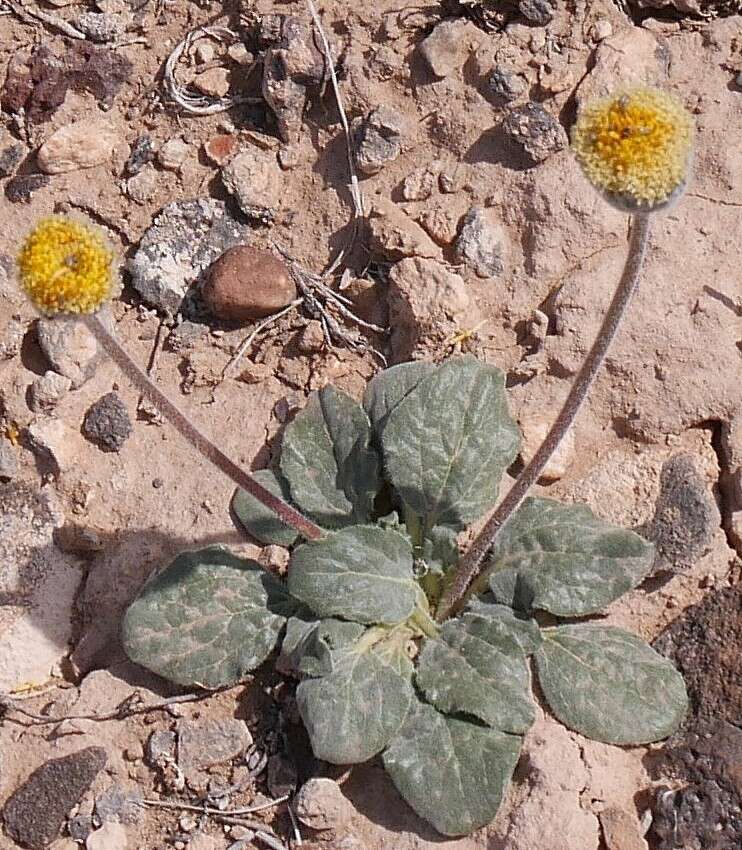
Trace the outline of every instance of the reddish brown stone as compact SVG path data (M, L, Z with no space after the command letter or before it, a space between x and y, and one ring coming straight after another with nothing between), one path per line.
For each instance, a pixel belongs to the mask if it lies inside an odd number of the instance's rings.
M276 312L289 304L297 295L296 287L285 264L268 251L244 246L235 246L222 254L209 268L203 288L203 297L207 307L215 317L227 321L244 321L264 317Z
M221 166L228 162L238 149L239 143L238 139L235 135L227 134L221 134L213 137L204 144L204 153L209 160L216 165Z

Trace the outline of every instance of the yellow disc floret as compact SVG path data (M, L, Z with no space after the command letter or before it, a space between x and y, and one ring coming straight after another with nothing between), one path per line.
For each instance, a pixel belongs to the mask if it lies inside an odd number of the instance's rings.
M62 313L93 313L118 290L112 266L114 256L101 231L81 222L61 216L53 216L40 221L28 236L18 256L18 264L20 283L38 310L47 315Z
M635 88L618 92L606 98L589 103L582 109L572 131L572 146L579 163L590 182L610 200L622 209L650 211L667 205L681 193L688 178L693 138L693 119L674 96L654 88Z

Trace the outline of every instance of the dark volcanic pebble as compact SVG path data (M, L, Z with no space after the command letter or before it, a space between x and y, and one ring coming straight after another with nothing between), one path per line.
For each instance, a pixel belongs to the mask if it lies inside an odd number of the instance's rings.
M89 747L65 757L49 761L33 772L27 781L8 799L3 810L5 831L17 843L32 850L42 850L57 837L68 813L80 800L106 763L106 751L98 747Z
M117 393L111 392L103 396L88 409L83 424L83 434L105 451L118 452L132 433L132 424L126 406Z

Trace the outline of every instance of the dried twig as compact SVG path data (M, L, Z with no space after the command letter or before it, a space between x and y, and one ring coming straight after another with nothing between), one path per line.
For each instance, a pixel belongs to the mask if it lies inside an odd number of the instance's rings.
M288 306L266 318L256 326L240 345L237 351L224 368L220 377L223 379L230 373L252 344L256 337L286 314L292 311L302 303L303 299L299 298L291 302Z
M97 722L104 722L112 720L121 720L131 716L165 709L173 705L197 701L213 695L217 691L206 691L198 693L193 693L172 697L162 701L145 705L133 705L140 695L135 691L120 704L115 710L102 714L74 714L50 717L32 712L20 706L15 699L5 694L0 694L0 717L9 712L14 712L35 722L27 725L39 726L57 724L67 720L85 720Z
M87 40L86 34L64 20L56 16L26 4L25 0L2 0L3 3L20 19L28 23L33 23L40 22L46 24L71 38L79 40Z
M229 810L222 810L204 805L199 806L178 801L167 801L143 799L139 801L140 805L150 807L193 812L211 816L228 817L239 817L271 809L289 800L289 795L285 795L255 806ZM265 824L259 823L257 829L267 829Z
M351 223L353 227L349 242L340 252L325 273L325 277L333 274L340 266L354 241L357 229L358 220L364 216L363 199L355 167L355 158L349 124L344 108L331 49L313 0L307 0L308 8L322 44L327 70L330 77L334 94L344 133L350 181L350 191L354 206L353 217Z
M211 115L228 110L237 105L249 103L262 103L261 99L235 95L218 98L197 94L187 88L182 87L176 80L175 72L177 64L185 52L189 50L194 40L204 35L210 36L219 41L226 39L236 40L237 36L232 30L221 26L201 27L188 33L183 40L176 45L166 61L163 76L165 87L171 98L188 113L199 115Z

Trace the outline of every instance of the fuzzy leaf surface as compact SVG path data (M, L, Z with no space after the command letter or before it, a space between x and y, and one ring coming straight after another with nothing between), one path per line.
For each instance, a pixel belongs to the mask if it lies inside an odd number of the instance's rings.
M501 475L516 456L520 441L519 432L507 409L503 375L497 368L478 362L475 358L463 357L446 362L425 378L390 412L381 438L387 473L391 482L406 504L424 519L427 528L440 524L458 528L476 519L496 502Z
M369 383L364 394L363 406L377 434L381 435L390 412L426 377L435 371L436 367L432 364L422 361L414 361L393 366L377 374Z
M525 655L519 643L497 626L494 620L469 613L447 622L442 627L439 638L426 640L417 664L416 682L426 699L442 712L450 714L468 713L490 726L511 733L523 733L531 726L535 718L534 706L530 691L530 676Z
M596 517L587 506L575 504L564 504L548 499L528 498L502 530L489 561L494 570L490 578L490 587L497 601L525 611L540 609L561 616L583 616L601 611L610 603L641 582L652 568L653 547L634 532L612 526Z
M296 542L298 535L295 529L280 520L273 512L247 491L237 488L234 493L232 501L232 509L242 525L253 537L264 544L288 547ZM288 493L284 491L281 481L271 469L264 469L252 473L252 477L274 495L283 500L288 502Z
M360 623L375 624L395 624L404 621L412 612L421 593L413 575L412 549L408 540L397 532L373 526L352 526L299 546L293 553L288 574L288 589L293 597L306 605L320 618L338 617Z
M687 696L683 679L670 662L637 637L618 628L588 624L574 624L544 630L544 642L535 655L539 681L547 701L557 718L567 726L593 739L613 744L626 745L644 744L665 738L679 726L687 709Z
M489 727L444 715L428 704L415 700L406 721L383 754L384 765L398 791L419 816L431 823L439 833L448 836L465 835L494 820L518 760L522 738Z
M296 693L297 705L310 738L315 756L335 764L351 764L366 761L382 750L398 730L406 718L413 696L410 664L402 660L401 648L377 651L361 642L354 647L332 651L329 657L332 672L319 678L310 678L300 682Z
M467 611L489 620L492 628L500 634L516 641L526 655L532 654L540 645L543 639L537 622L532 618L520 616L510 607L480 599L476 599L471 601L467 607Z
M126 612L122 632L124 648L130 659L174 683L214 688L238 682L265 660L273 649L286 619L284 615L286 599L284 588L254 561L236 557L222 547L211 547L180 554L169 567L148 583Z
M371 428L365 412L352 398L328 385L311 397L307 405L286 428L283 438L280 465L282 473L288 481L293 502L318 524L326 528L337 528L369 520L374 498L380 487L378 454L370 444Z

